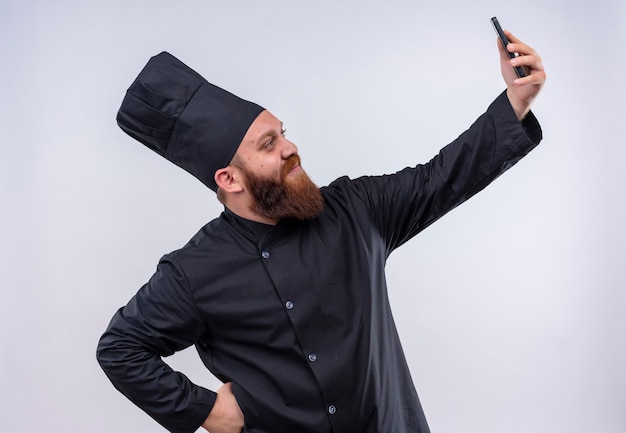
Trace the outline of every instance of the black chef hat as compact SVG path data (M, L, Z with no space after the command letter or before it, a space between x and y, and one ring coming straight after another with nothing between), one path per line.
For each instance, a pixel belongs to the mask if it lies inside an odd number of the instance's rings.
M189 172L215 192L217 188L213 173L229 164L250 125L264 109L256 104L242 99L208 82L200 75L167 52L163 52L151 58L127 91L117 115L118 125L128 134L170 161Z

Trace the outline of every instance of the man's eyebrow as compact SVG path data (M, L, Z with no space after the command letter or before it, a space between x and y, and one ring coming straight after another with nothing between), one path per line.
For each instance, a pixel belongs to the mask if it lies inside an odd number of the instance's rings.
M275 135L275 130L272 128L260 136L257 141L257 145L261 146L262 145L264 144L264 141L267 137ZM285 130L284 127L283 122L280 122L280 129L279 134L283 134Z

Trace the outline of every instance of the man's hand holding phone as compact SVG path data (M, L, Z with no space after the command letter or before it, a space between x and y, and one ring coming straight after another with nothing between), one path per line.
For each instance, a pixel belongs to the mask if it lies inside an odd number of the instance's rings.
M522 120L528 112L535 98L545 83L546 75L541 58L533 48L527 45L511 33L505 30L500 33L498 30L497 21L491 20L498 34L499 34L497 43L500 54L501 69L503 77L507 85L507 95L512 106L519 120ZM507 39L503 39L509 42L505 48L502 35ZM516 68L522 69L523 73L521 73Z

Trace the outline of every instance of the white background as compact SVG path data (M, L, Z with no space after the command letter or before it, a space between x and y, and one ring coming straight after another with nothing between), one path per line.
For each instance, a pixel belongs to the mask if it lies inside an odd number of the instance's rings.
M0 6L0 146L0 246L0 432L154 432L162 429L115 390L95 362L95 347L111 316L150 277L160 256L185 244L198 229L222 211L213 194L198 181L123 134L114 118L125 91L150 56L167 49L215 84L267 107L286 123L288 137L299 145L304 167L320 186L342 175L382 174L426 161L468 126L504 88L490 17L497 14L502 24L542 53L549 78L534 108L546 135L541 146L479 195L455 210L393 254L386 270L394 313L412 374L432 429L435 433L508 432L622 433L626 430L625 261L624 100L626 2L619 0L584 2L535 0L517 1L250 1L1 1ZM168 361L198 383L215 390L217 385L190 348Z

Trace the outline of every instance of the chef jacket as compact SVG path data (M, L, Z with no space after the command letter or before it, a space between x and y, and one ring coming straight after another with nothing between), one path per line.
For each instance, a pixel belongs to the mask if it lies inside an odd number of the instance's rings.
M520 124L503 92L467 131L439 152L429 163L387 175L356 178L341 177L323 189L324 209L320 216L308 221L286 219L271 227L245 220L226 209L221 216L205 225L183 248L162 257L153 277L113 318L98 346L98 360L115 387L171 432L192 433L206 420L217 394L195 384L179 372L175 372L161 359L194 344L205 366L220 380L232 383L234 393L245 417L244 431L254 433L424 433L429 431L402 349L391 312L384 273L386 259L393 250L484 187L534 148L541 139L541 128L531 112Z

